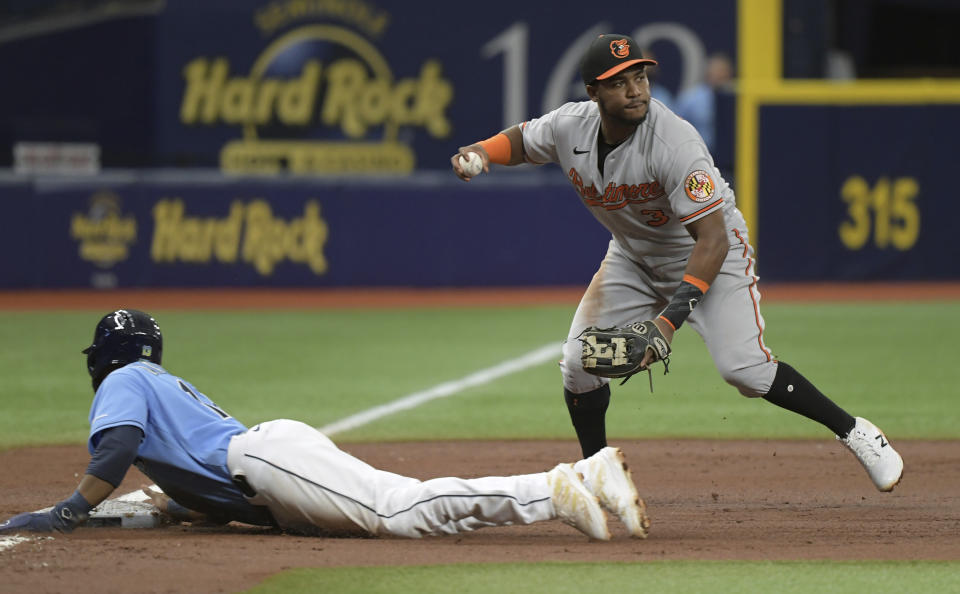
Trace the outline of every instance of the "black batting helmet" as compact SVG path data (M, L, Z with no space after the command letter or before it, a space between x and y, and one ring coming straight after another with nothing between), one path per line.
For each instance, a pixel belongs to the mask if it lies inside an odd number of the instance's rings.
M144 359L160 364L162 352L162 337L159 326L153 317L142 311L131 309L120 309L104 316L96 326L92 344L81 352L87 355L87 367L93 381L93 388L95 392L103 380L110 372L129 363Z

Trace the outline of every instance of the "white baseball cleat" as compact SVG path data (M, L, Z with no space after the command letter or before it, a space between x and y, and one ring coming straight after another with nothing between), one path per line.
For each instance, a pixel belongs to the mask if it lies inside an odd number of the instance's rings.
M626 464L624 454L620 448L605 447L593 456L575 463L575 469L584 476L584 482L589 490L596 495L602 506L619 517L633 538L646 538L650 522L646 514L645 504L638 494L630 472Z
M546 474L548 483L553 490L552 499L557 515L563 522L576 528L593 539L600 540L609 540L611 536L608 528L606 515L600 505L596 496L589 492L583 482L582 478L574 469L572 464L560 464Z
M885 492L891 491L900 481L903 473L903 462L901 457L893 448L881 430L866 419L856 417L855 425L846 438L836 438L853 453L867 471L878 490Z

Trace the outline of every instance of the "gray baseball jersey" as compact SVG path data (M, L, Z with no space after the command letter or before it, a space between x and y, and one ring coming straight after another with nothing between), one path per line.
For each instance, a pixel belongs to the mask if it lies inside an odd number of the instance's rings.
M535 163L557 162L591 213L610 231L621 248L637 261L659 258L687 257L695 242L683 226L718 210L724 210L729 227L745 228L742 216L736 208L734 194L715 167L711 156L693 126L676 116L657 100L651 99L647 118L634 134L607 155L602 175L597 164L597 139L600 126L600 116L596 103L588 101L567 104L522 126L524 146L528 159Z
M656 100L651 98L647 117L634 134L606 155L602 174L598 164L598 137L601 121L597 104L591 101L568 103L555 110L521 125L526 158L532 163L558 163L586 207L613 235L605 258L582 299L570 329L561 365L567 390L581 394L599 387L608 380L584 372L580 363L580 342L575 338L586 326L619 326L657 316L681 281L695 241L683 226L720 210L723 214L731 247L718 275L698 307L691 314L687 321L704 339L723 377L748 397L766 394L777 370L774 358L762 339L763 319L760 313L753 254L743 216L736 207L734 193L715 167L712 157L695 129Z

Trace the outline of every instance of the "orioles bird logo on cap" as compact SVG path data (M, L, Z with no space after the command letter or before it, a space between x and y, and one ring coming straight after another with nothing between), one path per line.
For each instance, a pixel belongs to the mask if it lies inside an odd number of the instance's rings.
M618 58L625 58L629 56L630 48L628 41L625 39L619 39L610 42L610 50L613 55Z

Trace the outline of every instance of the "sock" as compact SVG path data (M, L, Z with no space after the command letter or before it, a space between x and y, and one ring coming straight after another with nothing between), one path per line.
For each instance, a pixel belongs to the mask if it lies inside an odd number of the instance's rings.
M840 437L846 437L855 424L855 419L823 394L797 371L783 361L779 361L777 372L770 390L763 398L769 402L823 424Z
M607 445L605 431L605 415L610 399L610 390L609 385L605 385L600 388L581 394L576 394L564 389L564 395L568 410L579 441L584 459L598 452Z

